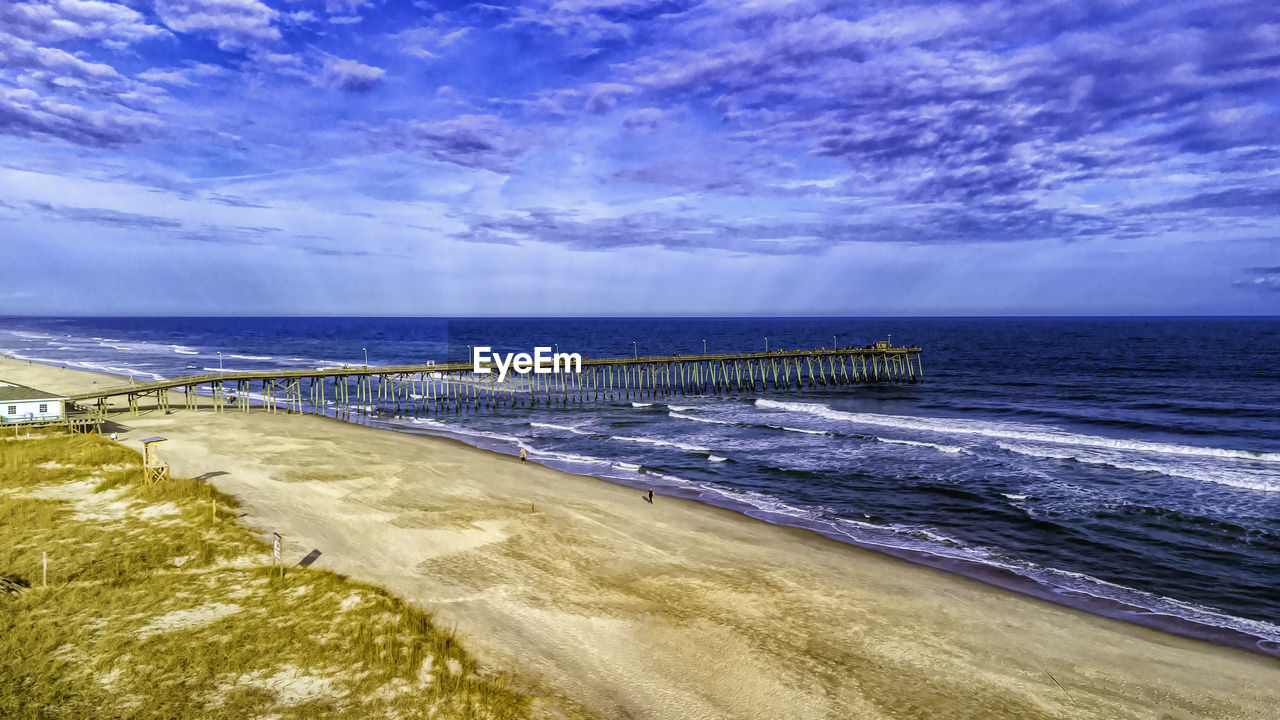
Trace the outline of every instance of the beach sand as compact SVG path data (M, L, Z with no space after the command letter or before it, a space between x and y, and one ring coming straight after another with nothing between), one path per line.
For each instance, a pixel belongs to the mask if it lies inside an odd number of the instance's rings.
M511 673L517 685L544 698L539 707L548 716L634 718L1272 718L1280 704L1280 661L1090 615L834 541L810 532L776 526L692 501L661 497L647 505L639 492L441 439L393 433L314 416L176 411L117 417L128 429L120 439L137 448L142 437L164 435L161 453L177 475L206 478L241 501L251 526L284 534L288 561L319 549L317 565L383 585L458 627L466 645L488 668ZM0 358L0 378L63 392L114 379Z

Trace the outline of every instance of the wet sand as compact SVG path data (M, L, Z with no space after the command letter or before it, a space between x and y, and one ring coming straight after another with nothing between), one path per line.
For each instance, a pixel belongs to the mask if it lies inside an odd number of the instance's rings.
M807 531L776 526L695 502L660 496L647 505L638 491L554 470L445 439L399 434L312 416L178 411L119 417L128 445L156 433L170 439L160 450L179 475L205 477L243 502L248 524L286 535L286 557L294 562L319 549L318 565L384 585L458 627L470 648L493 670L511 673L518 685L544 697L539 708L549 716L631 718L1271 718L1280 702L1280 661L1087 614L823 538ZM0 378L62 392L114 379L0 358Z

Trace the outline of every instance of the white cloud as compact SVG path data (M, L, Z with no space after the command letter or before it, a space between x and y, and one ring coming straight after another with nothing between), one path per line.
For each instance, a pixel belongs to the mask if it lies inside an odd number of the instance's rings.
M139 74L137 77L148 82L183 87L191 87L198 84L198 79L210 77L226 73L225 69L217 65L198 63L190 67L173 70L165 70L154 68Z
M364 64L354 60L335 58L330 58L325 61L324 77L326 84L344 92L353 93L368 92L378 85L386 74L383 69Z
M161 123L154 116L121 108L95 110L45 97L27 89L7 89L0 86L0 132L39 140L60 139L86 146L112 147L139 142L160 132Z
M164 33L163 29L146 23L139 13L121 4L96 0L36 0L20 3L7 1L0 4L0 31L20 37L41 42L56 42L71 39L96 39L116 48Z
M258 0L157 0L156 9L167 26L179 32L210 34L216 38L220 48L226 50L264 47L280 39L280 32L271 24L279 13Z

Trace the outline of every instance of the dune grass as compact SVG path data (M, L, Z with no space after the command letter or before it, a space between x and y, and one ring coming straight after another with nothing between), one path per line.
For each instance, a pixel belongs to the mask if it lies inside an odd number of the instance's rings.
M449 631L433 626L430 616L380 589L319 569L290 567L282 578L270 565L270 547L236 518L234 502L210 485L185 478L146 486L138 453L98 436L51 433L29 439L0 438L0 575L28 588L14 595L0 594L0 718L375 718L518 718L530 715L530 700L479 669ZM43 581L42 553L49 558L47 588Z

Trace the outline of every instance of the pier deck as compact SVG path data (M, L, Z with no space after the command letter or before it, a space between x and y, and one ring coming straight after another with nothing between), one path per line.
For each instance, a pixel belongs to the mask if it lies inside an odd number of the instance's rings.
M590 358L582 360L580 372L518 374L510 370L501 383L493 362L480 365L494 372L477 375L471 362L385 366L351 366L209 373L101 388L70 396L70 401L81 406L95 404L99 413L106 414L111 398L126 398L129 410L137 412L143 399L154 398L157 409L169 410L171 392L182 392L186 407L194 409L201 394L211 399L215 410L249 411L251 405L278 410L340 415L381 410L420 410L581 402L624 398L759 392L819 386L921 381L923 374L920 347L891 347L885 342L868 347L828 348L748 353Z

